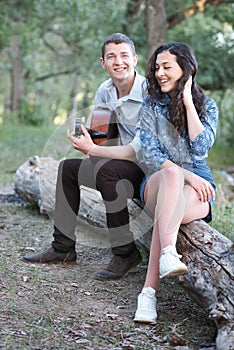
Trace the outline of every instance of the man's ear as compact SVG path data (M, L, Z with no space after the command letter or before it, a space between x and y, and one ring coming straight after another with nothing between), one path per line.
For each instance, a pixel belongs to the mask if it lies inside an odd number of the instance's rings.
M100 61L100 63L104 69L106 69L105 62L103 58L101 56Z
M134 67L137 65L138 61L138 56L136 54L134 57Z

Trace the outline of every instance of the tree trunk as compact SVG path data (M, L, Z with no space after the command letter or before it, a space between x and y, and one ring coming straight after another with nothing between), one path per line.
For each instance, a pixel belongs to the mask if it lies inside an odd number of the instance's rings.
M67 123L67 125L69 120L73 120L74 121L76 117L77 112L78 102L77 95L79 88L78 76L76 75L74 78L72 87L70 93L70 98L71 104L68 112Z
M13 111L17 111L20 109L21 101L25 96L24 82L23 65L20 49L20 36L16 35L15 34L12 38L12 45L11 50L12 60L11 81L11 95L10 110Z
M167 20L165 8L164 0L146 0L146 17L147 35L148 53L148 57L149 59L157 47L166 41L166 34L168 25L167 24Z

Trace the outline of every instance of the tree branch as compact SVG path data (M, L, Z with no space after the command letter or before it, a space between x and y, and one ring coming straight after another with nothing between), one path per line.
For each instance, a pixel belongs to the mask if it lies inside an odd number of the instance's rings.
M34 80L38 81L41 81L52 78L58 76L63 75L67 75L73 73L79 74L79 69L78 67L74 67L71 69L69 69L62 71L49 73L43 76L39 77L38 77Z
M57 48L55 48L47 41L45 37L43 37L43 39L44 45L57 55L59 56L60 55L58 51L55 49Z
M218 6L222 4L228 2L225 0L197 0L195 4L186 9L184 9L178 13L178 12L168 18L169 27L170 29L174 27L180 23L187 18L190 17L194 16L197 13L202 13L206 11L208 5L211 5Z

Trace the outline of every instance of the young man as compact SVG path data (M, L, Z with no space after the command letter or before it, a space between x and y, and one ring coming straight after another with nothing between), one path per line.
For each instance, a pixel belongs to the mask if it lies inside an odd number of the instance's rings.
M95 145L86 129L82 127L83 137L79 138L67 133L73 147L90 157L83 159L67 159L61 162L59 166L56 188L56 197L53 240L51 247L45 251L31 256L23 256L24 261L35 263L71 263L76 261L75 242L75 231L80 201L80 185L97 189L101 192L106 208L106 217L113 257L107 267L97 273L95 278L104 279L115 279L123 277L130 269L138 265L141 261L141 256L135 245L133 235L130 230L127 203L127 198L139 198L139 191L140 185L145 173L136 161L135 155L139 150L139 135L135 135L135 128L139 118L139 112L142 100L142 85L145 77L139 75L135 70L138 60L132 40L121 33L115 33L107 37L102 47L102 56L100 60L102 66L109 73L109 79L102 83L96 92L94 104L95 108L104 107L114 111L120 139L120 145L112 146L103 146Z

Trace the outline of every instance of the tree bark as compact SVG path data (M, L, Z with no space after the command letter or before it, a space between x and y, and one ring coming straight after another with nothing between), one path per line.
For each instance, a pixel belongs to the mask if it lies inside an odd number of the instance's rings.
M146 0L146 17L147 35L148 55L148 59L149 59L157 47L166 41L166 34L168 25L166 16L164 0Z
M11 81L11 97L10 110L13 111L17 111L20 109L21 101L25 96L24 80L23 65L20 49L20 36L15 34L12 38L12 45L11 50L12 60Z
M71 103L69 109L66 123L68 124L68 120L72 120L71 119L74 121L76 117L78 104L77 95L79 88L79 84L77 74L74 78L72 86L70 93L70 99Z

